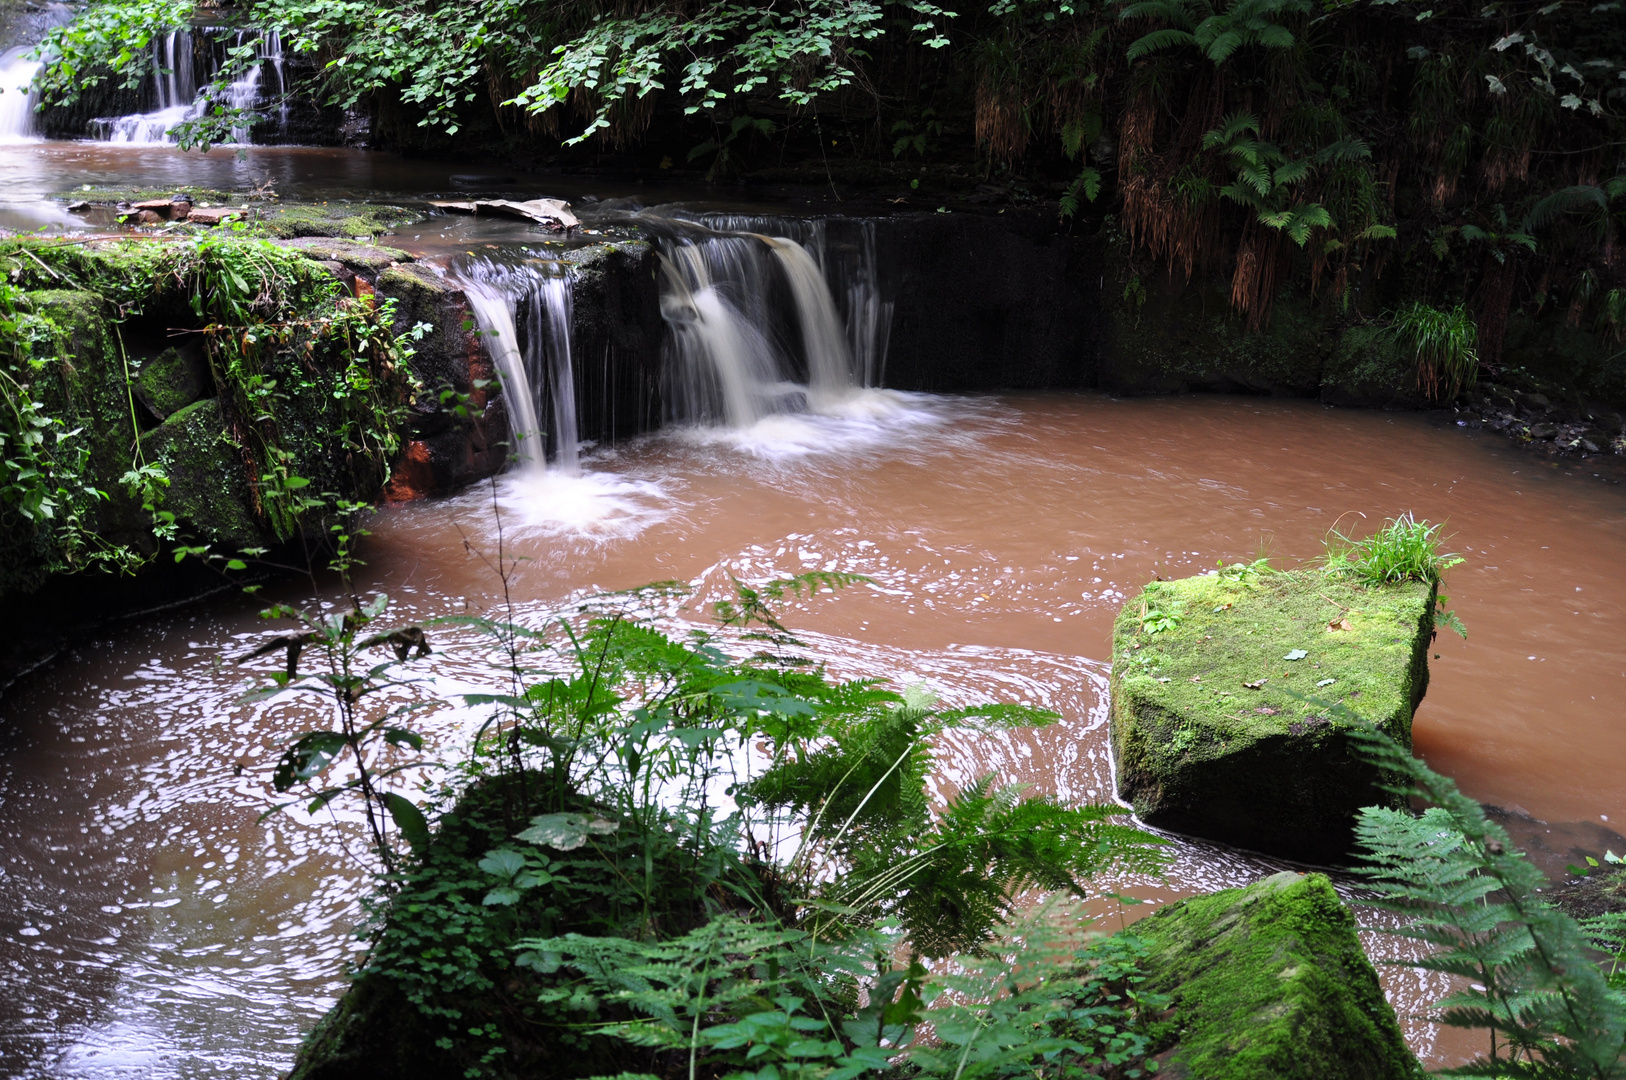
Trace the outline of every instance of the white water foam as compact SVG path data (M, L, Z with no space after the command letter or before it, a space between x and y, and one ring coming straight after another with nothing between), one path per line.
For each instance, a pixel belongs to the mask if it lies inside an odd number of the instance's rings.
M836 455L895 446L900 438L941 427L952 417L948 399L919 393L877 389L853 389L822 402L819 411L773 413L742 427L691 426L674 429L673 436L689 444L735 449L758 459L777 461L802 458L812 455Z
M514 536L573 536L598 541L632 538L651 525L668 518L673 510L673 503L658 483L607 472L573 472L521 470L508 474L498 481L496 497L503 516L504 529Z
M38 95L32 84L42 65L41 60L25 58L31 47L24 46L11 49L0 57L0 144L12 144L42 141L36 133L34 122Z

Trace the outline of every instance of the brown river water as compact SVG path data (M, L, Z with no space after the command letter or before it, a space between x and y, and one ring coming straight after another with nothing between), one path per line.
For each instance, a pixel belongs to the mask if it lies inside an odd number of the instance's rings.
M1428 696L1416 716L1416 748L1478 799L1500 806L1553 870L1580 851L1626 850L1614 828L1626 818L1626 646L1626 490L1590 463L1540 461L1497 439L1414 415L1329 410L1309 403L1218 397L1120 401L1097 396L946 398L865 391L838 417L773 417L743 432L674 430L587 453L582 477L503 478L494 492L507 546L524 557L513 584L522 616L537 620L583 594L671 578L692 583L696 602L723 598L732 576L751 582L816 568L864 573L871 583L790 604L787 620L837 672L929 686L949 703L1020 699L1060 711L1059 726L998 740L950 741L939 750L946 785L990 771L1079 801L1111 797L1105 717L1110 622L1124 598L1155 575L1186 575L1268 549L1283 566L1316 556L1329 526L1367 529L1401 510L1443 522L1467 561L1446 582L1470 638L1441 635ZM268 1077L286 1067L300 1036L341 991L366 877L344 850L355 829L287 817L256 821L272 799L267 776L282 743L310 720L279 706L239 704L245 673L228 661L264 633L253 600L227 595L92 636L0 698L0 1075L24 1077ZM372 524L363 589L389 592L402 618L494 607L500 584L464 543L495 553L493 492L477 489L449 501L386 507ZM1279 863L1182 839L1165 881L1110 877L1097 884L1156 901L1247 882ZM1444 987L1406 968L1381 971L1414 1048L1434 1064L1460 1060L1469 1045L1415 1017ZM424 665L443 690L492 686L496 678L455 634ZM427 719L444 757L455 757L476 717L449 707ZM1395 940L1363 932L1376 959L1401 955Z

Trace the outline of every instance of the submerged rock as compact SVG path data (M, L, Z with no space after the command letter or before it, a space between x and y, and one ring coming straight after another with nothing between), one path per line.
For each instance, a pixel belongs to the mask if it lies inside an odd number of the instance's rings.
M1355 718L1374 724L1409 748L1413 712L1426 691L1436 589L1418 582L1370 589L1319 571L1260 572L1238 566L1217 574L1152 584L1125 605L1115 624L1110 719L1119 793L1148 824L1305 861L1334 863L1350 850L1353 815L1362 806L1393 803L1396 797L1380 789L1378 772L1357 756L1344 734Z
M1356 937L1354 919L1323 875L1283 872L1248 886L1180 901L1135 924L1134 932L1152 941L1144 990L1171 995L1177 1044L1160 1055L1159 1077L1182 1080L1421 1080L1423 1071L1405 1044L1395 1016Z

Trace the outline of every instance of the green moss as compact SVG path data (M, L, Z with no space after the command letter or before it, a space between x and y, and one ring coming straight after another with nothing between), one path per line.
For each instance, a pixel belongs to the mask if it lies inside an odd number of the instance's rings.
M134 392L139 399L160 421L194 402L212 390L210 375L200 357L172 347L141 363L134 379Z
M1423 408L1430 403L1418 386L1416 358L1408 355L1390 328L1374 324L1362 324L1346 328L1339 336L1322 374L1321 399L1330 404Z
M1359 807L1390 799L1374 788L1375 774L1351 752L1343 735L1347 722L1327 708L1337 703L1409 746L1412 713L1426 689L1435 589L1416 583L1370 589L1316 570L1277 573L1237 569L1171 582L1155 582L1125 605L1114 626L1111 721L1119 791L1150 824L1299 858L1333 860L1347 850L1352 815Z
M214 205L236 204L244 198L225 191L189 185L180 185L163 188L129 188L87 185L82 187L54 193L53 198L69 202L82 201L97 205L116 205L120 202L136 202L170 198L179 194L187 195L194 203L210 203Z
M337 262L356 272L369 276L375 275L395 264L412 262L412 255L396 248L358 243L347 239L311 236L282 241L284 245L299 251L313 259Z
M50 410L89 443L90 456L85 468L86 479L105 496L88 508L88 522L95 530L124 544L138 538L145 520L136 503L121 487L118 480L132 467L135 436L130 399L124 375L122 349L114 322L115 311L100 295L84 290L50 289L27 293L26 303L60 329L53 377L38 383Z
M1135 931L1153 941L1145 990L1172 995L1178 1045L1157 1075L1175 1080L1409 1080L1424 1074L1407 1049L1393 1013L1356 936L1354 921L1324 875L1283 872L1242 889L1226 890L1174 904L1135 924Z
M263 542L263 535L250 509L252 500L243 459L228 433L219 401L209 397L177 411L143 440L147 455L170 478L163 505L203 540L235 550Z
M301 237L370 237L423 217L422 213L401 207L368 203L331 202L316 204L268 204L260 206L260 221L250 228L275 238L286 239Z

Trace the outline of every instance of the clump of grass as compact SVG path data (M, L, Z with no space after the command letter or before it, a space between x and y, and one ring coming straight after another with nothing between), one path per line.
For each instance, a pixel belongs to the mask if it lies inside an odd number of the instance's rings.
M1369 586L1400 583L1411 580L1437 585L1445 571L1465 561L1459 554L1441 552L1441 525L1418 520L1409 512L1387 521L1371 537L1356 541L1333 527L1325 541L1326 554L1323 561L1327 572L1349 577Z
M1393 330L1397 338L1414 353L1417 365L1417 384L1431 399L1449 401L1476 381L1479 361L1477 353L1477 325L1462 304L1450 309L1440 309L1415 301L1397 312L1393 321Z

